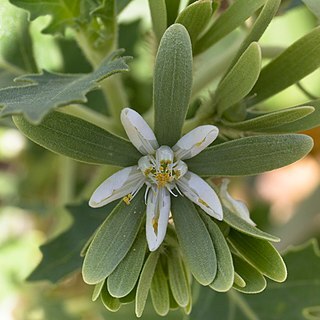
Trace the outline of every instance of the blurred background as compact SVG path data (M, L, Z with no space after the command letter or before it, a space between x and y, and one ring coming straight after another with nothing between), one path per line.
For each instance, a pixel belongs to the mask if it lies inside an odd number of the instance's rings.
M70 227L72 219L63 206L81 195L84 199L96 185L87 185L93 175L101 175L101 181L106 177L98 167L77 163L47 151L28 140L16 130L11 120L7 118L0 121L0 306L0 320L98 319L123 319L121 315L112 315L104 309L100 302L90 302L92 288L82 283L80 272L71 274L55 284L45 281L30 282L25 280L39 263L42 256L38 247ZM230 192L233 196L246 202L258 227L282 238L278 248L284 252L288 246L302 243L311 238L320 236L320 167L319 163L320 149L319 128L306 132L315 139L315 146L310 155L293 165L254 177L232 179ZM60 72L88 72L90 67L81 54L70 33L65 40L40 33L51 17L42 17L29 24L27 13L13 6L6 0L0 0L0 87L16 85L12 80L22 74L36 72L42 69ZM134 0L120 15L120 47L126 48L126 53L135 58L130 64L131 72L124 78L131 105L142 112L147 110L151 104L152 86L152 70L154 55L147 0ZM270 56L288 46L316 26L319 21L298 1L284 1L283 9L267 30L261 41L265 56ZM263 108L272 110L304 103L313 96L320 97L320 71L318 70L300 82L302 87L293 86L264 103ZM89 94L88 105L98 112L105 112L103 96L97 91ZM233 33L228 41L218 44L220 53L232 39ZM35 56L34 60L29 51L33 49Z

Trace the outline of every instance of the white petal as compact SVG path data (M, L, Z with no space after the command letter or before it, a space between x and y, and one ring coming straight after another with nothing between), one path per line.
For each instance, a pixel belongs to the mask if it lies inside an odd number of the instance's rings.
M247 222L252 225L255 226L256 224L251 220L249 211L247 207L242 201L232 198L230 194L228 193L227 188L229 183L229 179L223 179L220 188L220 195L223 205L225 206L231 211L239 216Z
M117 172L105 180L94 192L91 197L88 204L92 207L100 207L105 205L115 200L123 197L128 195L128 194L137 192L142 186L144 184L145 178L137 166L131 166L123 169Z
M148 246L150 251L155 251L161 244L165 238L168 221L169 217L170 209L170 194L166 188L158 188L149 190L147 205L146 231L146 235Z
M210 185L197 175L189 171L176 182L179 188L184 195L192 201L198 205L207 213L211 216L219 220L223 220L223 213L221 204L219 199L217 195Z
M216 126L210 125L204 125L196 128L192 130L188 133L179 139L177 143L171 148L175 153L176 158L184 160L184 159L188 159L193 157L199 153L212 143L216 138L218 136L219 130Z
M155 136L152 130L147 123L140 114L133 110L129 108L124 108L121 113L121 121L124 128L126 132L128 137L134 146L144 155L153 154L159 146Z

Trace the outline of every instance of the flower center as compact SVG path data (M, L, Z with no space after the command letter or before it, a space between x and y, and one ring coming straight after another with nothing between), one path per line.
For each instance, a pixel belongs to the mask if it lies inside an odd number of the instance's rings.
M175 188L175 181L182 177L188 170L187 165L183 161L179 160L174 163L174 154L170 147L166 146L162 146L156 150L155 158L153 155L148 155L143 157L139 159L138 165L143 174L147 177L150 183L157 186L159 188L166 187L170 189Z

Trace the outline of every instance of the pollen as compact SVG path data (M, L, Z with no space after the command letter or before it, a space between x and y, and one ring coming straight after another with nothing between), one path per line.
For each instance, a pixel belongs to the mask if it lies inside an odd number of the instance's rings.
M153 217L152 224L153 228L156 235L158 234L158 219L154 218Z
M124 201L126 205L130 205L131 201L133 197L131 193L130 192L127 196L123 197L123 201Z
M168 173L170 172L166 172L164 173L157 173L155 177L155 178L157 182L158 187L165 187L167 183L172 181L173 179L173 177Z

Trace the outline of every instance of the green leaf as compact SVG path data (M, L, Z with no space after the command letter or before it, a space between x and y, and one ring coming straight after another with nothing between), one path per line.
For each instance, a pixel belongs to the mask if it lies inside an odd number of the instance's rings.
M88 206L87 202L77 205L68 206L67 209L73 217L73 223L71 227L56 238L40 246L43 257L40 263L32 273L28 276L27 280L31 281L48 280L55 283L76 270L81 268L82 260L80 253L87 240L96 229L111 212L114 208L116 203L111 203L103 208L94 209Z
M102 289L100 296L104 306L106 307L106 309L112 312L115 312L119 310L121 306L121 303L119 299L111 296L107 289L106 284L105 284Z
M285 89L303 78L315 70L320 66L320 27L318 27L294 43L282 53L263 68L259 78L251 92L254 97L251 104L255 104Z
M223 217L224 222L231 226L234 229L238 231L248 235L259 239L271 241L275 242L279 242L280 240L279 238L262 231L244 220L237 215L231 212L228 208L224 207L223 206L224 219Z
M166 4L167 12L167 24L168 26L173 25L177 17L179 10L181 0L165 0Z
M258 78L260 72L261 64L261 52L260 47L256 42L252 43L240 57L238 61L225 77L219 85L216 91L214 98L215 105L220 116L229 108L242 99L248 94L253 87Z
M156 267L152 280L150 291L153 305L156 311L159 315L164 316L168 314L170 306L169 291L167 278L162 266L160 260Z
M167 27L167 17L166 4L165 0L150 0L148 1L151 15L153 30L155 34L158 41L159 43Z
M242 43L240 47L229 68L233 67L233 66L239 58L251 43L259 40L277 12L278 9L281 2L281 0L267 0L259 15L253 25L250 31Z
M277 251L268 241L255 238L244 234L235 230L231 230L228 236L228 240L230 241L232 245L240 254L246 260L251 264L260 272L264 275L275 281L280 282L284 282L287 276L287 272L286 267L280 255Z
M138 233L145 215L144 192L144 187L134 198L130 205L126 205L122 200L99 228L96 233L89 247L84 260L82 271L84 281L89 284L97 284L111 274L127 254L132 246Z
M75 26L75 18L79 16L80 14L81 1L77 0L52 0L44 4L40 4L38 0L9 0L12 4L29 11L30 13L30 19L33 20L40 16L47 15L51 15L52 19L49 25L44 30L45 33L64 33L65 28L68 26Z
M295 122L313 113L316 108L309 106L299 106L297 107L289 108L263 114L254 118L239 122L231 122L222 120L223 125L235 129L244 131L263 132L277 133L279 129L284 125L290 125L290 123Z
M168 263L168 272L169 282L171 290L174 300L178 305L182 307L186 307L190 300L188 279L187 279L183 265L182 259L178 251L170 248L167 255Z
M65 114L58 112L52 112L38 125L31 124L21 116L14 116L13 120L18 129L30 139L36 143L49 150L72 158L79 161L97 164L109 164L124 167L137 164L141 154L135 149L131 143L100 128L84 120Z
M195 54L198 54L206 50L234 30L243 23L257 10L264 4L266 0L237 0L220 16L216 20L213 24L199 40L196 44L195 50Z
M56 74L45 71L41 74L28 75L17 78L17 81L26 83L25 85L17 87L11 87L0 90L0 105L4 106L0 113L1 116L18 114L22 114L31 122L35 124L39 124L46 114L55 108L78 102L87 102L85 95L89 92L97 88L99 82L115 73L128 71L128 67L126 63L127 57L118 57L124 51L118 50L105 59L97 69L90 73L86 74Z
M245 286L240 286L236 284L232 285L234 286L232 287L241 292L253 294L254 293L259 293L265 289L267 283L265 279L262 274L258 271L251 265L247 262L236 255L233 255L234 266L236 271L244 281L245 282Z
M217 258L217 274L214 280L209 286L213 289L219 292L225 292L229 290L232 286L234 281L234 272L232 256L227 243L224 236L217 225L215 223L207 214L200 209L197 209L206 225L210 235L216 252Z
M319 272L320 266L320 255L318 246L315 240L309 242L305 245L291 249L284 257L285 262L288 268L288 278L285 283L278 284L276 283L269 283L265 291L258 295L251 296L246 296L246 300L250 307L258 314L261 319L267 319L271 313L274 319L279 319L302 320L302 310L308 307L319 306L320 286L320 276Z
M283 135L253 136L239 139L217 145L206 149L190 160L186 160L189 170L203 176L234 176L253 175L278 168L288 165L300 159L310 152L313 146L313 141L309 136L297 134L285 134Z
M119 298L124 297L132 291L136 284L138 280L143 264L146 252L146 239L145 232L141 232L139 236L138 236L129 252L107 279L107 285L109 293L113 296Z
M155 111L155 131L159 144L171 146L175 144L180 137L182 128L185 118L191 93L192 81L192 52L190 39L187 30L181 24L175 24L168 28L161 40L156 59L154 75L154 80L153 99Z
M184 197L172 197L172 203L171 208L179 243L183 254L183 255L188 267L195 278L201 285L208 285L212 282L216 275L217 269L217 262L215 250L211 238L205 225L194 206L193 203Z
M310 101L304 104L314 108L314 112L311 113L302 118L292 122L288 123L284 123L278 126L273 128L274 132L281 133L299 132L311 129L320 125L320 99L312 101Z
M319 22L320 20L320 11L319 2L316 0L302 0L302 1L309 9L318 19Z
M104 287L105 289L104 283L105 285L105 280L102 280L101 282L95 285L94 290L92 296L92 301L96 301L100 295L103 289Z
M137 317L141 317L142 314L144 310L148 295L151 285L153 277L159 257L159 250L150 253L145 263L140 276L138 284L137 289L135 304L135 312Z
M212 0L205 0L203 1L198 1L186 7L178 16L175 23L179 23L185 26L185 27L189 33L192 45L194 45L199 35L204 29L208 24L213 13L212 10Z
M233 287L236 288L244 288L246 285L246 283L242 277L235 271L234 274L234 282Z

